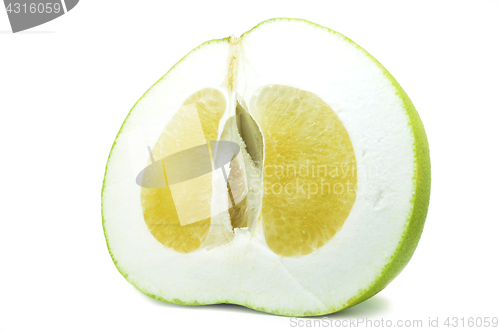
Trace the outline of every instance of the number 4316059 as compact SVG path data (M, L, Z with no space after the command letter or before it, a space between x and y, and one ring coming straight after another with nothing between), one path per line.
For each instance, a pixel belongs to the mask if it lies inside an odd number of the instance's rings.
M16 14L23 13L27 14L28 13L34 14L37 13L46 13L48 14L53 13L57 13L61 12L62 8L60 3L29 3L31 4L23 3L24 4L16 3L9 3L6 9L9 14L12 13Z
M471 317L467 318L463 317L462 318L454 317L449 317L445 320L444 325L448 327L497 327L499 324L497 317L475 317L477 318Z

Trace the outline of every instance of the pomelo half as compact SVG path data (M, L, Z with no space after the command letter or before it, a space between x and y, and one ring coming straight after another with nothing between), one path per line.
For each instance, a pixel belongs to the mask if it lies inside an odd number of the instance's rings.
M323 315L350 307L375 295L397 276L411 258L422 233L430 196L430 162L427 138L421 121L411 101L393 77L368 53L341 34L307 21L295 19L273 19L262 23L241 36L209 41L190 52L144 94L128 115L114 142L107 164L102 193L103 225L109 251L117 268L130 283L143 293L158 300L189 305L232 303L280 315L295 316Z

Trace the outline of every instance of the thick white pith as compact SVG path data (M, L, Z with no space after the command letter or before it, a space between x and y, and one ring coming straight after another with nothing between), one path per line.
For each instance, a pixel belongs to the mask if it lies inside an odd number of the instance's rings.
M231 302L269 311L287 314L326 313L339 308L373 282L397 247L412 209L411 201L415 190L413 179L415 168L414 143L408 116L392 84L370 57L342 36L302 22L292 21L279 21L265 24L253 30L236 43L225 40L205 44L191 53L146 93L133 109L117 139L108 163L103 199L104 224L110 250L119 268L135 286L152 295L168 301L180 300L185 303L203 303ZM327 244L311 254L296 258L281 258L266 246L261 227L252 232L237 229L231 240L187 254L178 253L163 246L152 236L143 220L139 186L135 182L136 171L148 157L147 150L134 149L133 142L142 123L159 123L149 126L145 138L152 147L166 124L186 98L194 92L207 87L217 88L227 97L228 109L221 122L221 135L224 123L234 112L237 94L248 103L257 89L270 84L282 84L313 92L325 101L336 113L348 131L355 151L358 170L358 183L364 193L358 195L353 208L341 231ZM235 83L228 87L228 65L237 64Z

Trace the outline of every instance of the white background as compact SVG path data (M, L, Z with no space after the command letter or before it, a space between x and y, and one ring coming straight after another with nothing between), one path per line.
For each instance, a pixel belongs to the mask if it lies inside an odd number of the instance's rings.
M0 8L0 136L2 181L0 219L0 330L48 329L61 330L117 329L128 330L238 329L290 329L290 319L271 315L232 305L197 307L186 307L158 302L139 293L117 271L107 251L101 224L100 193L107 157L116 134L129 110L148 88L190 50L207 40L241 34L260 22L273 17L296 17L306 19L343 33L368 51L390 71L409 95L420 114L429 138L432 167L432 188L430 208L422 239L410 263L397 279L375 297L353 308L328 316L334 319L364 318L389 320L422 319L426 326L429 317L438 318L441 326L446 317L500 317L500 258L499 174L500 112L500 1L414 1L246 1L99 1L83 0L69 13L53 21L19 34L11 34L6 12Z

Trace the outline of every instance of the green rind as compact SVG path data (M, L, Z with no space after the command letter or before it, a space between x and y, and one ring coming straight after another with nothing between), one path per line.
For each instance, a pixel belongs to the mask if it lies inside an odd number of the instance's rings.
M358 295L353 297L344 305L340 307L332 307L320 312L305 311L295 312L291 311L273 310L263 307L256 307L247 303L223 301L201 303L196 301L190 302L185 302L178 299L169 300L150 293L143 289L136 286L119 266L110 249L106 234L105 223L103 212L102 195L105 189L107 168L106 168L101 195L101 208L103 229L109 253L117 269L129 283L142 293L154 299L172 304L191 305L235 304L247 307L255 310L278 315L289 316L320 316L344 310L360 303L372 297L386 287L404 268L412 257L422 233L427 214L430 197L430 187L431 179L429 146L423 124L411 100L396 80L379 62L364 49L342 34L307 20L287 18L276 18L262 22L243 34L241 38L261 25L280 20L300 21L328 31L342 37L369 56L380 68L393 85L397 94L401 99L404 107L408 115L414 138L415 172L413 179L415 190L412 201L414 207L406 223L404 234L394 253L389 259L377 278L367 288L360 290ZM155 85L160 81L183 60L193 52L206 44L214 42L228 41L229 37L222 39L215 39L204 43L194 49L179 61L138 100L127 116L118 133L118 137L128 117L137 104L149 91ZM116 142L116 137L108 158L108 162Z

